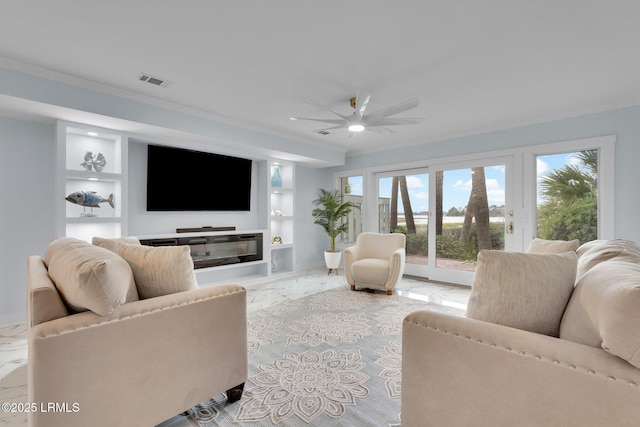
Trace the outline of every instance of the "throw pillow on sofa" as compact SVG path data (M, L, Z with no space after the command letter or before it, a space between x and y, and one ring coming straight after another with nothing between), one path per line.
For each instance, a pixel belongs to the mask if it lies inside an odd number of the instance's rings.
M476 270L467 308L467 317L538 333L558 337L561 318L574 287L577 264L577 256L575 252L567 252L560 254L513 253L492 250L481 250L478 255Z
M69 308L77 312L89 310L103 316L110 314L126 302L135 301L139 299L132 272L127 262L107 249L95 246L80 240L66 237L54 239L47 248L44 261L47 267L49 276Z
M197 289L198 287L189 246L174 246L154 247L142 245L119 243L117 246L118 254L128 262L131 267L140 298L145 299L180 292Z
M598 347L627 361L636 367L640 368L640 293L640 257L629 255L604 261L594 266L579 279L565 312L561 323L560 338L591 346Z
M534 238L528 246L527 253L555 253L574 252L578 249L579 245L579 240L577 239L569 241L557 240L547 240L538 238Z
M579 247L577 251L579 258L577 277L578 280L593 267L609 259L618 258L632 259L640 257L640 247L632 241L621 239L613 239L609 240L596 240L588 242Z
M92 239L92 244L98 246L102 247L111 251L117 253L118 244L122 243L135 244L140 245L140 242L138 238L134 237L107 238L99 237L95 235Z

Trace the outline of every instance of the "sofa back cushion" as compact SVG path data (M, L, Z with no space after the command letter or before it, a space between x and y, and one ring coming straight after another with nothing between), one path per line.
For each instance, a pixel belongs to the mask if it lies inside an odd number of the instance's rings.
M478 256L476 270L467 309L467 317L538 333L557 337L563 312L573 290L577 265L577 256L575 252L567 252L559 254L513 253L491 250L481 250Z
M592 268L602 262L615 258L635 259L636 257L640 257L640 246L631 241L622 239L614 239L610 240L596 240L588 242L579 247L577 251L579 257L577 275L577 281L587 272Z
M591 346L598 347L627 361L640 369L640 257L626 253L625 255L614 257L596 264L580 277L563 316L560 329L560 338Z
M177 246L152 247L143 245L122 243L117 243L118 254L128 262L133 273L140 298L143 299L196 289L198 286L194 270L194 265L189 246L185 245Z
M140 245L140 241L137 237L129 236L131 237L109 238L105 238L97 236L92 237L92 244L98 246L102 247L111 251L118 254L118 245L122 243L131 244L135 244Z
M104 316L110 314L126 302L138 300L138 295L131 269L127 262L109 250L95 246L77 239L65 237L54 239L49 245L45 254L45 263L48 269L49 276L69 308L77 312L90 310L97 314Z
M529 245L527 251L529 253L561 253L575 251L579 248L579 240L575 239L570 241L556 240L547 240L538 238L534 238Z

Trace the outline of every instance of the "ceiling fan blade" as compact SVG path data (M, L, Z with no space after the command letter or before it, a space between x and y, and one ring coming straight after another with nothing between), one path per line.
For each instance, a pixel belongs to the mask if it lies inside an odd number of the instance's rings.
M418 124L422 122L425 118L402 118L384 117L377 120L372 120L374 121L368 120L367 122L367 126L373 126L371 127L380 126L403 125L414 124Z
M319 107L330 112L339 117L346 120L349 117L341 114L322 104L316 101L308 99L305 99L303 102L307 104L312 105L316 107Z
M381 134L385 134L387 135L396 133L393 130L383 126L370 126L372 127L367 127L367 131L368 130L375 133Z
M295 117L290 117L290 120L298 120L313 121L325 123L329 123L338 125L340 124L344 125L346 123L345 120L341 119L327 119L315 118Z
M362 91L364 92L357 94L356 99L355 111L361 118L365 113L365 111L369 102L371 98L371 96L368 92Z
M372 113L367 116L373 120L377 120L381 118L394 115L408 110L417 107L419 104L419 99L412 98L395 105L382 109Z
M318 129L314 130L314 132L319 132L333 130L340 129L344 129L345 127L345 125L337 125L339 126L335 126L326 128Z

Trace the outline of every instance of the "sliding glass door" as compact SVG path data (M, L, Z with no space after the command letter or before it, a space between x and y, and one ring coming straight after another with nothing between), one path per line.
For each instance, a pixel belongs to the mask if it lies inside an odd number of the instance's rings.
M378 232L383 233L400 232L406 235L406 258L405 274L454 283L471 285L473 279L478 251L482 249L504 250L510 248L515 218L508 194L507 175L512 168L513 158L486 159L460 164L445 164L419 169L391 171L376 174L377 190Z
M406 235L406 256L405 274L423 277L428 277L428 234L429 212L429 176L426 169L421 170L397 171L390 173L382 173L377 175L378 191L378 232L383 233L399 232Z
M472 284L478 252L483 249L496 250L504 250L511 245L511 237L514 227L513 207L507 191L507 171L511 169L512 159L508 158L491 159L456 165L445 165L430 168L434 179L432 190L434 198L433 220L429 228L430 235L434 236L430 250L436 255L429 275L431 279L463 284Z

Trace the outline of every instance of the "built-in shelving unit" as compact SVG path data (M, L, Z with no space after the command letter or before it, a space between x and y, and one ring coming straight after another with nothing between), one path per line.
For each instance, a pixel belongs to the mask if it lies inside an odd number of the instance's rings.
M271 265L271 274L286 274L294 272L294 233L295 167L294 163L279 161L270 161L268 169L269 173L268 181L269 195L268 206L269 218Z
M114 237L122 236L127 232L126 209L126 197L127 185L126 180L128 141L126 136L115 131L81 124L59 121L57 125L57 151L56 198L55 202L56 218L56 235L61 236L68 236L90 241L93 236ZM98 203L98 207L83 206L69 202L65 198L75 192L89 192L106 200L111 197L114 207L107 201Z
M57 121L56 195L55 200L56 234L90 241L94 235L109 238L129 235L127 215L128 167L128 137L124 132L77 123ZM292 274L295 270L294 232L295 204L295 163L272 159L257 161L258 193L256 210L259 215L255 230L237 230L229 234L239 234L253 232L263 233L262 260L199 268L196 273L199 283L216 283L238 279L245 281L254 279L258 280L273 276ZM74 192L90 192L105 199L113 195L114 208L106 200L93 209L69 202L65 198ZM147 236L160 239L163 235ZM102 165L99 153L105 161Z

